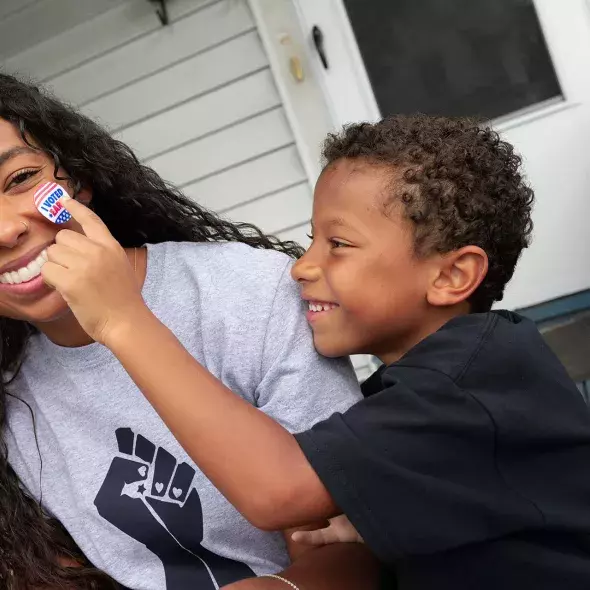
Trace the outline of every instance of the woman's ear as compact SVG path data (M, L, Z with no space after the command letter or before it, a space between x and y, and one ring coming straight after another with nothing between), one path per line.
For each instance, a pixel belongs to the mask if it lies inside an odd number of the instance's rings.
M76 200L77 200L86 206L89 206L92 200L92 194L91 190L86 188L82 188L77 194L76 196Z
M467 246L441 257L437 273L427 292L427 301L433 306L452 306L468 300L485 278L488 270L488 257L484 250L476 246Z

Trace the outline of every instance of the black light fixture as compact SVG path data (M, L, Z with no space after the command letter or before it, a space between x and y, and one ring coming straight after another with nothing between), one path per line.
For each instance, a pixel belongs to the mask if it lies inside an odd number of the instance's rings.
M159 19L163 26L169 25L169 17L167 4L167 0L148 0L151 4L156 5L156 13Z

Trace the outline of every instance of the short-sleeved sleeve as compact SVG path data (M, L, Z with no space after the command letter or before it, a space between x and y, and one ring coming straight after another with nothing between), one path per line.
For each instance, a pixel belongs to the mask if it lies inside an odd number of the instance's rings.
M384 561L392 563L398 559L442 551L495 538L539 523L540 516L534 505L510 489L503 480L496 465L496 431L492 418L473 396L457 386L447 375L433 370L393 366L386 371L384 390L364 400L345 413L336 415L297 436L301 448L338 505L349 518L371 549Z
M257 406L291 432L298 432L310 428L313 424L330 416L335 412L343 412L362 398L360 388L349 359L329 359L318 354L314 348L312 335L305 316L306 307L300 296L298 285L291 279L289 263L279 281L266 330L262 358L262 378L255 392L255 400Z

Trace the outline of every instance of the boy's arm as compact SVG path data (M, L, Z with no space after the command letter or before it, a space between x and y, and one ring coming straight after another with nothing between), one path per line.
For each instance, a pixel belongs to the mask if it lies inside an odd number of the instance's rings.
M129 329L119 329L106 343L189 455L224 496L256 527L268 530L281 530L323 520L338 514L339 510L302 451L294 436L271 418L235 394L197 362L186 350L167 327L150 313L145 314L140 310L141 317L133 318L126 325ZM148 364L144 359L155 359Z
M257 375L256 388L248 403L233 393L199 364L182 346L175 336L144 307L138 307L137 318L126 318L123 330L117 329L105 342L164 420L172 432L213 483L253 524L263 529L280 530L323 520L339 512L304 456L291 432L303 431L335 412L343 412L363 397L349 361L324 358L315 351L298 286L290 277L290 264L284 259L280 275L274 270L264 279L275 283L273 303L263 306L256 321L264 324L264 333L249 345L260 352L254 355L245 350L244 363L256 363L245 368ZM257 296L250 290L244 294L252 304L247 308L256 310ZM248 335L247 317L235 328ZM296 507L304 497L309 506ZM293 517L293 509L301 512Z

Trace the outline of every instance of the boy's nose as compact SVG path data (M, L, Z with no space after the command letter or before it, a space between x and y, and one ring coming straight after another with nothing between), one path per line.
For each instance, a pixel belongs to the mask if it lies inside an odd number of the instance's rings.
M9 248L15 247L18 243L20 238L29 231L29 224L24 220L16 217L12 217L9 219L2 219L2 215L0 213L0 247Z
M318 280L321 274L321 270L317 264L313 260L310 255L310 250L308 250L295 264L292 268L291 274L293 279L299 282L310 282Z

